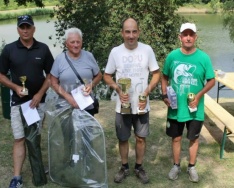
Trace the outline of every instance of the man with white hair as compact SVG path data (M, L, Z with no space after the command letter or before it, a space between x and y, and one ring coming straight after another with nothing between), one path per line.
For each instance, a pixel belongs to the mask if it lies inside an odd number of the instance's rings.
M195 23L185 23L181 25L179 39L181 43L181 47L172 51L167 57L164 63L162 82L162 97L165 103L168 107L166 134L172 138L172 144L173 160L174 164L168 175L170 180L176 180L181 171L180 162L181 142L185 124L187 129L187 137L190 141L189 148L189 162L187 170L191 182L198 182L199 178L195 166L199 144L198 138L204 121L204 94L210 90L215 85L214 72L210 58L206 53L195 47L195 43L197 38L197 31ZM170 87L175 91L176 97L174 102L171 99L170 93L167 92ZM177 108L176 108L170 106L175 103L177 103Z

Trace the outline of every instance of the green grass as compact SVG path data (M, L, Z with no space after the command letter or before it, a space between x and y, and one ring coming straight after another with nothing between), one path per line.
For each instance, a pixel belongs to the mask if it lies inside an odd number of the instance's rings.
M17 18L19 15L24 15L28 14L33 16L44 15L48 15L52 13L53 13L53 6L54 6L59 2L57 1L48 1L50 0L44 1L45 6L44 8L40 8L36 7L34 3L28 3L27 6L18 6L16 2L12 0L10 0L10 1L9 5L4 5L2 1L0 4L0 20L4 20L13 19Z
M23 9L19 11L18 11L3 13L0 14L0 20L5 20L14 19L21 15L26 15L37 16L41 15L39 16L47 15L51 14L53 11L54 10L50 8L46 8L40 9L41 8L37 8L33 9Z
M3 2L3 0L1 0L0 5L0 11L13 10L18 10L28 8L33 8L37 7L35 5L35 3L27 3L27 6L18 6L16 2L14 0L10 0L8 5L5 5ZM60 2L57 0L43 0L43 2L45 5L46 6L54 6Z
M100 113L96 117L102 126L105 133L106 143L106 152L108 175L108 184L109 188L139 188L143 187L148 188L163 188L168 187L189 188L228 188L233 186L234 181L233 177L234 171L234 147L232 142L228 138L224 156L226 158L221 160L219 158L219 144L215 141L209 144L201 140L196 166L200 177L199 183L191 183L188 178L186 171L188 160L188 140L184 137L182 144L181 162L182 172L177 181L172 181L168 180L167 176L172 164L171 139L165 135L166 111L166 107L162 101L151 101L150 124L150 135L147 139L147 147L144 162L144 166L150 178L150 183L143 186L137 179L133 173L133 169L135 161L134 145L135 141L133 134L130 140L130 145L129 162L131 175L120 184L113 183L113 178L120 165L120 158L118 150L118 144L115 133L114 120L115 114L114 109L115 103L110 101L100 101ZM0 144L1 148L0 157L0 175L1 179L0 183L0 187L7 187L12 175L12 144L13 140L10 125L10 121L0 118ZM31 171L28 159L26 159L22 172L25 188L30 188L34 187L31 181ZM48 164L47 139L48 126L46 120L42 135L42 147L43 159L46 166ZM61 187L50 180L48 175L48 184L41 187L46 188L57 188ZM205 135L201 135L202 139L203 140Z

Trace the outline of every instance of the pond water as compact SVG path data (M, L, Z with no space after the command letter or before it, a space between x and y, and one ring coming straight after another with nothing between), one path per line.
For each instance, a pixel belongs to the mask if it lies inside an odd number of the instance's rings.
M62 48L58 45L54 46L55 42L56 44L55 33L54 24L54 20L50 21L48 21L47 17L43 17L39 16L41 17L34 17L34 22L36 29L34 36L38 41L46 43L49 47L54 57L55 57L60 53L62 52ZM16 20L9 20L5 21L0 21L0 43L3 39L6 43L9 43L14 41L19 38L18 37L17 29ZM52 40L49 39L50 35L52 38Z
M196 14L194 15L190 15L190 16L196 23L198 29L199 45L200 48L210 55L213 65L214 69L219 69L225 72L234 72L234 43L230 41L228 30L224 29L222 23L222 16L220 15L204 14ZM234 98L234 91L230 90L221 90L220 93L220 97ZM213 97L216 97L217 91L217 82L215 86L207 93Z
M234 72L234 45L231 41L228 34L228 30L224 29L222 25L222 18L220 15L202 14L197 14L189 15L185 15L186 16L195 21L198 29L199 45L200 48L210 55L214 68L215 69L220 69L226 72ZM49 46L54 57L55 57L62 52L60 45L54 46L56 42L55 36L54 21L47 22L47 17L35 17L34 20L36 28L35 37L38 40L45 43ZM6 44L15 41L18 37L16 29L16 20L8 20L6 21L0 21L0 40L5 40ZM234 91L228 91L224 90L220 92L220 97L234 97ZM217 84L209 93L212 97L216 97L217 89ZM51 35L52 40L48 39Z

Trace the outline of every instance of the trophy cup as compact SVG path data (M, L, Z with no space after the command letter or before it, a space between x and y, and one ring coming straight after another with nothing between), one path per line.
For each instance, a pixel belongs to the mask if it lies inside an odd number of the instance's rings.
M188 104L194 100L195 98L195 94L193 93L188 93L187 97L188 103ZM189 104L188 107L191 113L192 112L193 112L197 110L197 107L193 108L189 107Z
M124 95L127 95L128 94L128 90L131 86L131 79L129 78L121 78L119 79L118 80L118 84L119 84ZM128 103L122 103L121 106L121 113L124 114L131 114L131 105L128 101Z
M139 102L145 102L146 100L146 96L142 94L140 94L139 97ZM138 114L141 115L146 113L146 109L139 109L139 106L138 109Z
M22 83L23 87L23 88L21 92L22 95L28 95L28 90L25 86L25 82L27 78L26 76L22 76L20 77L19 78Z

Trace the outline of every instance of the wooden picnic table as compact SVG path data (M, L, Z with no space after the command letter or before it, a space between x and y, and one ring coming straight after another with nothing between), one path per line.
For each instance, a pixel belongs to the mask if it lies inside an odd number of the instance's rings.
M219 91L225 87L227 87L232 90L234 90L234 72L227 72L222 75L219 75L217 70L216 72L215 70L215 79L218 83L217 92L217 103L219 100Z

